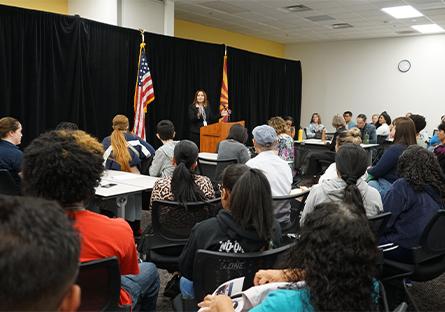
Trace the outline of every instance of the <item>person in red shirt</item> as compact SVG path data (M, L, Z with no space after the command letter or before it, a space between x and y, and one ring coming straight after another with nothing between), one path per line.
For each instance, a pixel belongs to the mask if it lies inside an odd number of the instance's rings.
M53 131L43 134L32 142L25 151L23 163L23 189L25 194L37 197L56 200L61 204L69 217L73 219L75 228L79 231L81 238L80 262L115 256L119 259L121 276L121 287L120 304L134 307L139 301L142 311L154 311L160 284L159 277L156 267L153 263L145 262L138 264L138 257L131 228L126 221L120 218L112 219L85 209L85 203L94 195L104 169L103 164L103 147L97 140L86 133L79 131Z

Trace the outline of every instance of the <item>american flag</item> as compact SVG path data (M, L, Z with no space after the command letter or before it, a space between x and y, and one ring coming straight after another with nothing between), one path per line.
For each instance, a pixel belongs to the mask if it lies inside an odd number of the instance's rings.
M145 53L145 44L141 42L140 50L138 68L138 73L137 82L135 90L134 101L134 110L135 112L133 133L145 140L146 139L145 128L145 114L147 111L147 105L151 103L155 98L151 75L148 65L147 59Z

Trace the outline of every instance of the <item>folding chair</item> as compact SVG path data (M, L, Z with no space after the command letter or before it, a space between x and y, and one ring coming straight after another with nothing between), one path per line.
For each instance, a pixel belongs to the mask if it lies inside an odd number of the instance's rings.
M190 235L192 229L195 224L208 218L216 215L220 202L220 198L216 198L211 200L203 202L195 202L183 203L161 200L155 200L152 204L152 225L153 233L144 234L144 240L147 247L144 251L146 255L146 260L155 263L158 268L165 269L171 272L178 271L179 257Z
M116 257L112 257L81 263L79 266L79 272L76 283L80 286L82 298L81 299L81 304L78 311L121 311L126 310L125 307L119 307L119 303L121 284L121 279L118 259Z

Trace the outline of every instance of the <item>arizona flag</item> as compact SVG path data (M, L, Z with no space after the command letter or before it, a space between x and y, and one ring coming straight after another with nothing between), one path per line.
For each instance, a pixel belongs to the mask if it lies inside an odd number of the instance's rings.
M147 107L155 98L152 80L145 52L145 44L143 41L140 45L140 49L138 67L138 73L136 86L135 90L134 101L134 110L135 112L133 133L145 140L146 139L145 128L145 114L147 111Z
M219 106L221 117L224 122L228 122L230 117L231 112L229 108L228 101L228 88L227 67L227 55L224 56L223 71L223 76L221 88L220 103L220 108Z

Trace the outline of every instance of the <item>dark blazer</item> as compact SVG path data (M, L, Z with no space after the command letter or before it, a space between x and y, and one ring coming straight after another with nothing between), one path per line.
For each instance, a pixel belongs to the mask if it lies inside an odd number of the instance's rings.
M201 117L197 118L198 112L198 108L196 108L194 104L193 104L189 106L189 110L188 112L190 124L190 133L198 134L199 136L200 131L200 127L204 126L203 125L204 119ZM211 121L213 116L212 117L211 112L209 106L208 106L204 108L206 115L206 120L209 125Z

